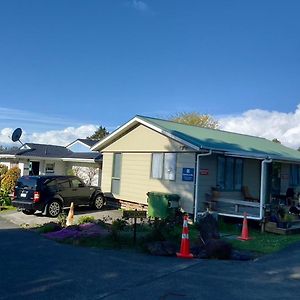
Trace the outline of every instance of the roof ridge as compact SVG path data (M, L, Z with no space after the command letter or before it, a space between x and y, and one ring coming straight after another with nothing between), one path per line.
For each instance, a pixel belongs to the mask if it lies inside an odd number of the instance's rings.
M152 119L160 121L168 122L177 124L185 126L199 128L209 131L216 131L223 132L236 135L252 137L253 138L257 138L269 141L272 141L268 139L263 137L251 135L249 134L238 133L236 132L219 129L218 129L203 127L195 125L191 125L178 122L170 120L160 119L161 118L150 117L139 115L135 116L139 118L141 118Z
M51 146L60 147L67 148L65 146L59 145L50 144L36 143L28 142L24 144L27 145L25 144L30 145L34 145L47 146Z

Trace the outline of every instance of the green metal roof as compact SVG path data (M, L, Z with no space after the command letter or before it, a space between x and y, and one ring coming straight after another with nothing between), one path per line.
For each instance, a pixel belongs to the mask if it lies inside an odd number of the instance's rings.
M199 126L192 126L165 120L141 116L136 117L158 128L164 132L170 135L180 139L199 148L225 151L234 154L248 155L252 157L266 158L269 157L276 160L300 161L300 152L282 145L263 138L247 135L240 134L219 130L197 127Z

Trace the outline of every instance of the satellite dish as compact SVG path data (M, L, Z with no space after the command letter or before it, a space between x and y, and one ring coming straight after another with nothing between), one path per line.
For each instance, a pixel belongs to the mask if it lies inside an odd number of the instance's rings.
M12 137L11 138L13 142L19 141L23 146L23 144L20 140L20 138L22 134L22 130L21 128L17 128L17 130L16 128L12 134Z

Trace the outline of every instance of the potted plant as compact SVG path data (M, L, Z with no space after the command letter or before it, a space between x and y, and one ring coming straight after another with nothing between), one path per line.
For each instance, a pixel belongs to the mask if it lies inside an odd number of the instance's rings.
M285 213L282 219L278 222L277 227L287 229L291 227L292 226L292 222L294 219L292 215L288 213Z

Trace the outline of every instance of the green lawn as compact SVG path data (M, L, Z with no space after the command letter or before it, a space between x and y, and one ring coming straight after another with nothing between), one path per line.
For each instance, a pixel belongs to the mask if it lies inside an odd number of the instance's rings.
M300 234L286 235L280 235L264 232L266 233L261 233L259 229L254 227L248 226L249 236L253 239L246 241L237 240L237 236L240 236L241 232L241 226L237 226L237 224L232 224L220 222L220 231L222 235L226 240L230 242L235 249L251 251L255 252L259 254L266 254L278 251L284 248L293 243L300 241Z

